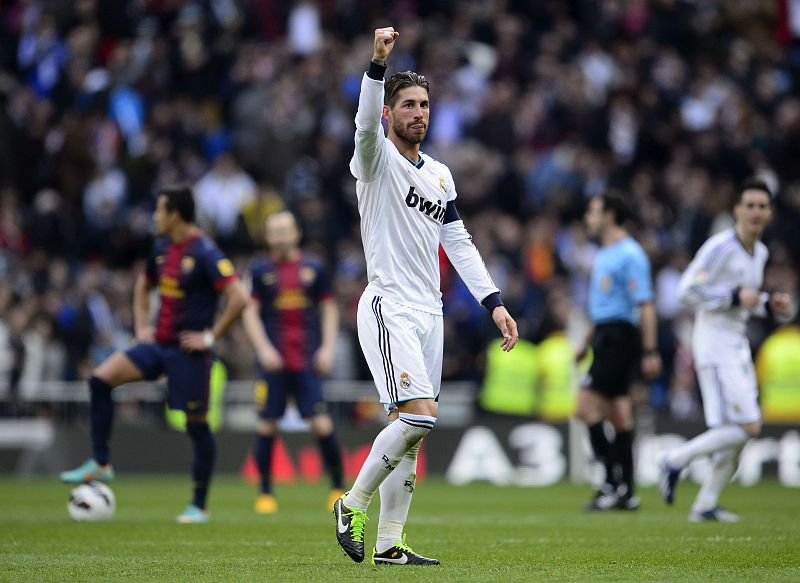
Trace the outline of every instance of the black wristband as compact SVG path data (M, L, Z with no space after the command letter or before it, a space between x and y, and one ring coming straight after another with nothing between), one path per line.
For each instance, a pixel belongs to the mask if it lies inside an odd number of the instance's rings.
M774 316L770 300L770 296L767 296L764 302L764 307L766 312L768 316L773 317L775 317Z
M659 350L656 348L652 348L648 349L643 349L642 353L645 356L659 355Z
M500 296L500 292L494 292L488 296L481 301L481 303L489 312L491 314L495 308L504 305Z
M367 72L368 77L375 80L382 81L384 77L387 67L385 64L380 64L372 60L370 63L369 68Z
M742 287L736 287L732 292L731 307L735 307L739 306L740 302L740 298L739 295L741 288Z

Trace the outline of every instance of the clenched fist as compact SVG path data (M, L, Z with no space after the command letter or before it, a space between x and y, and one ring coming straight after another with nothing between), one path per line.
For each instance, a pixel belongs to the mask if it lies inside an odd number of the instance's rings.
M375 34L373 58L374 60L385 61L392 50L394 42L399 35L399 32L395 31L393 27L387 27L385 28L380 28L375 30Z

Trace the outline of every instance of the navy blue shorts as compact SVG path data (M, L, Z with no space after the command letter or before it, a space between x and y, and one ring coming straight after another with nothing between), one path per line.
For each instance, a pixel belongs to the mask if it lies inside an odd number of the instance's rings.
M170 408L182 410L189 414L202 414L208 411L210 370L213 360L213 353L207 351L188 353L178 347L159 344L137 344L125 351L126 355L142 373L146 380L155 380L165 373L168 383L167 402Z
M285 411L288 396L292 395L300 414L304 418L309 418L327 411L322 392L322 381L314 371L300 371L296 372L283 371L275 373L262 373L261 379L255 385L255 401L258 407L259 417L265 419L276 419L282 417Z

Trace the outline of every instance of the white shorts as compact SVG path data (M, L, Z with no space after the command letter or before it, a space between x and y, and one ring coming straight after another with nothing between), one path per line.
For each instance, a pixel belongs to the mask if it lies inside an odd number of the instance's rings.
M360 299L357 314L358 335L362 350L378 390L381 401L389 411L398 404L412 399L428 398L438 399L441 382L443 347L443 316L409 308L365 290Z
M747 361L729 362L723 365L717 364L699 366L698 375L703 402L704 413L707 426L712 427L730 423L739 424L755 422L761 420L761 414L758 402L758 388L753 363L748 359Z

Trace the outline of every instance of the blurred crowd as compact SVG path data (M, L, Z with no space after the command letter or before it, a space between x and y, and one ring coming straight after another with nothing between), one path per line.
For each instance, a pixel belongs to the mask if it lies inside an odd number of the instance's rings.
M24 394L42 381L85 379L94 364L131 341L131 289L152 241L150 217L158 187L179 181L194 184L201 226L218 240L242 274L262 248L264 218L286 206L300 217L306 250L321 257L332 272L344 319L334 378L368 379L355 336L355 306L366 281L353 179L348 172L360 80L369 61L374 27L392 25L401 32L389 70L415 69L430 79L432 122L423 151L449 165L455 177L459 209L524 336L536 341L558 329L575 336L585 324L586 287L596 245L586 237L581 218L587 198L613 186L629 193L638 215L632 230L652 258L665 376L651 387L650 403L686 418L697 414L695 384L688 344L691 321L676 299L677 280L691 256L709 235L732 224L730 202L737 184L753 173L768 179L776 192L776 215L767 237L772 257L764 287L797 293L800 253L800 6L792 0L213 0L0 0L0 385ZM495 336L489 320L443 257L442 282L446 311L444 380L480 380L485 346ZM219 350L233 378L253 378L255 362L242 332L236 329ZM772 330L767 322L753 327L754 347Z

